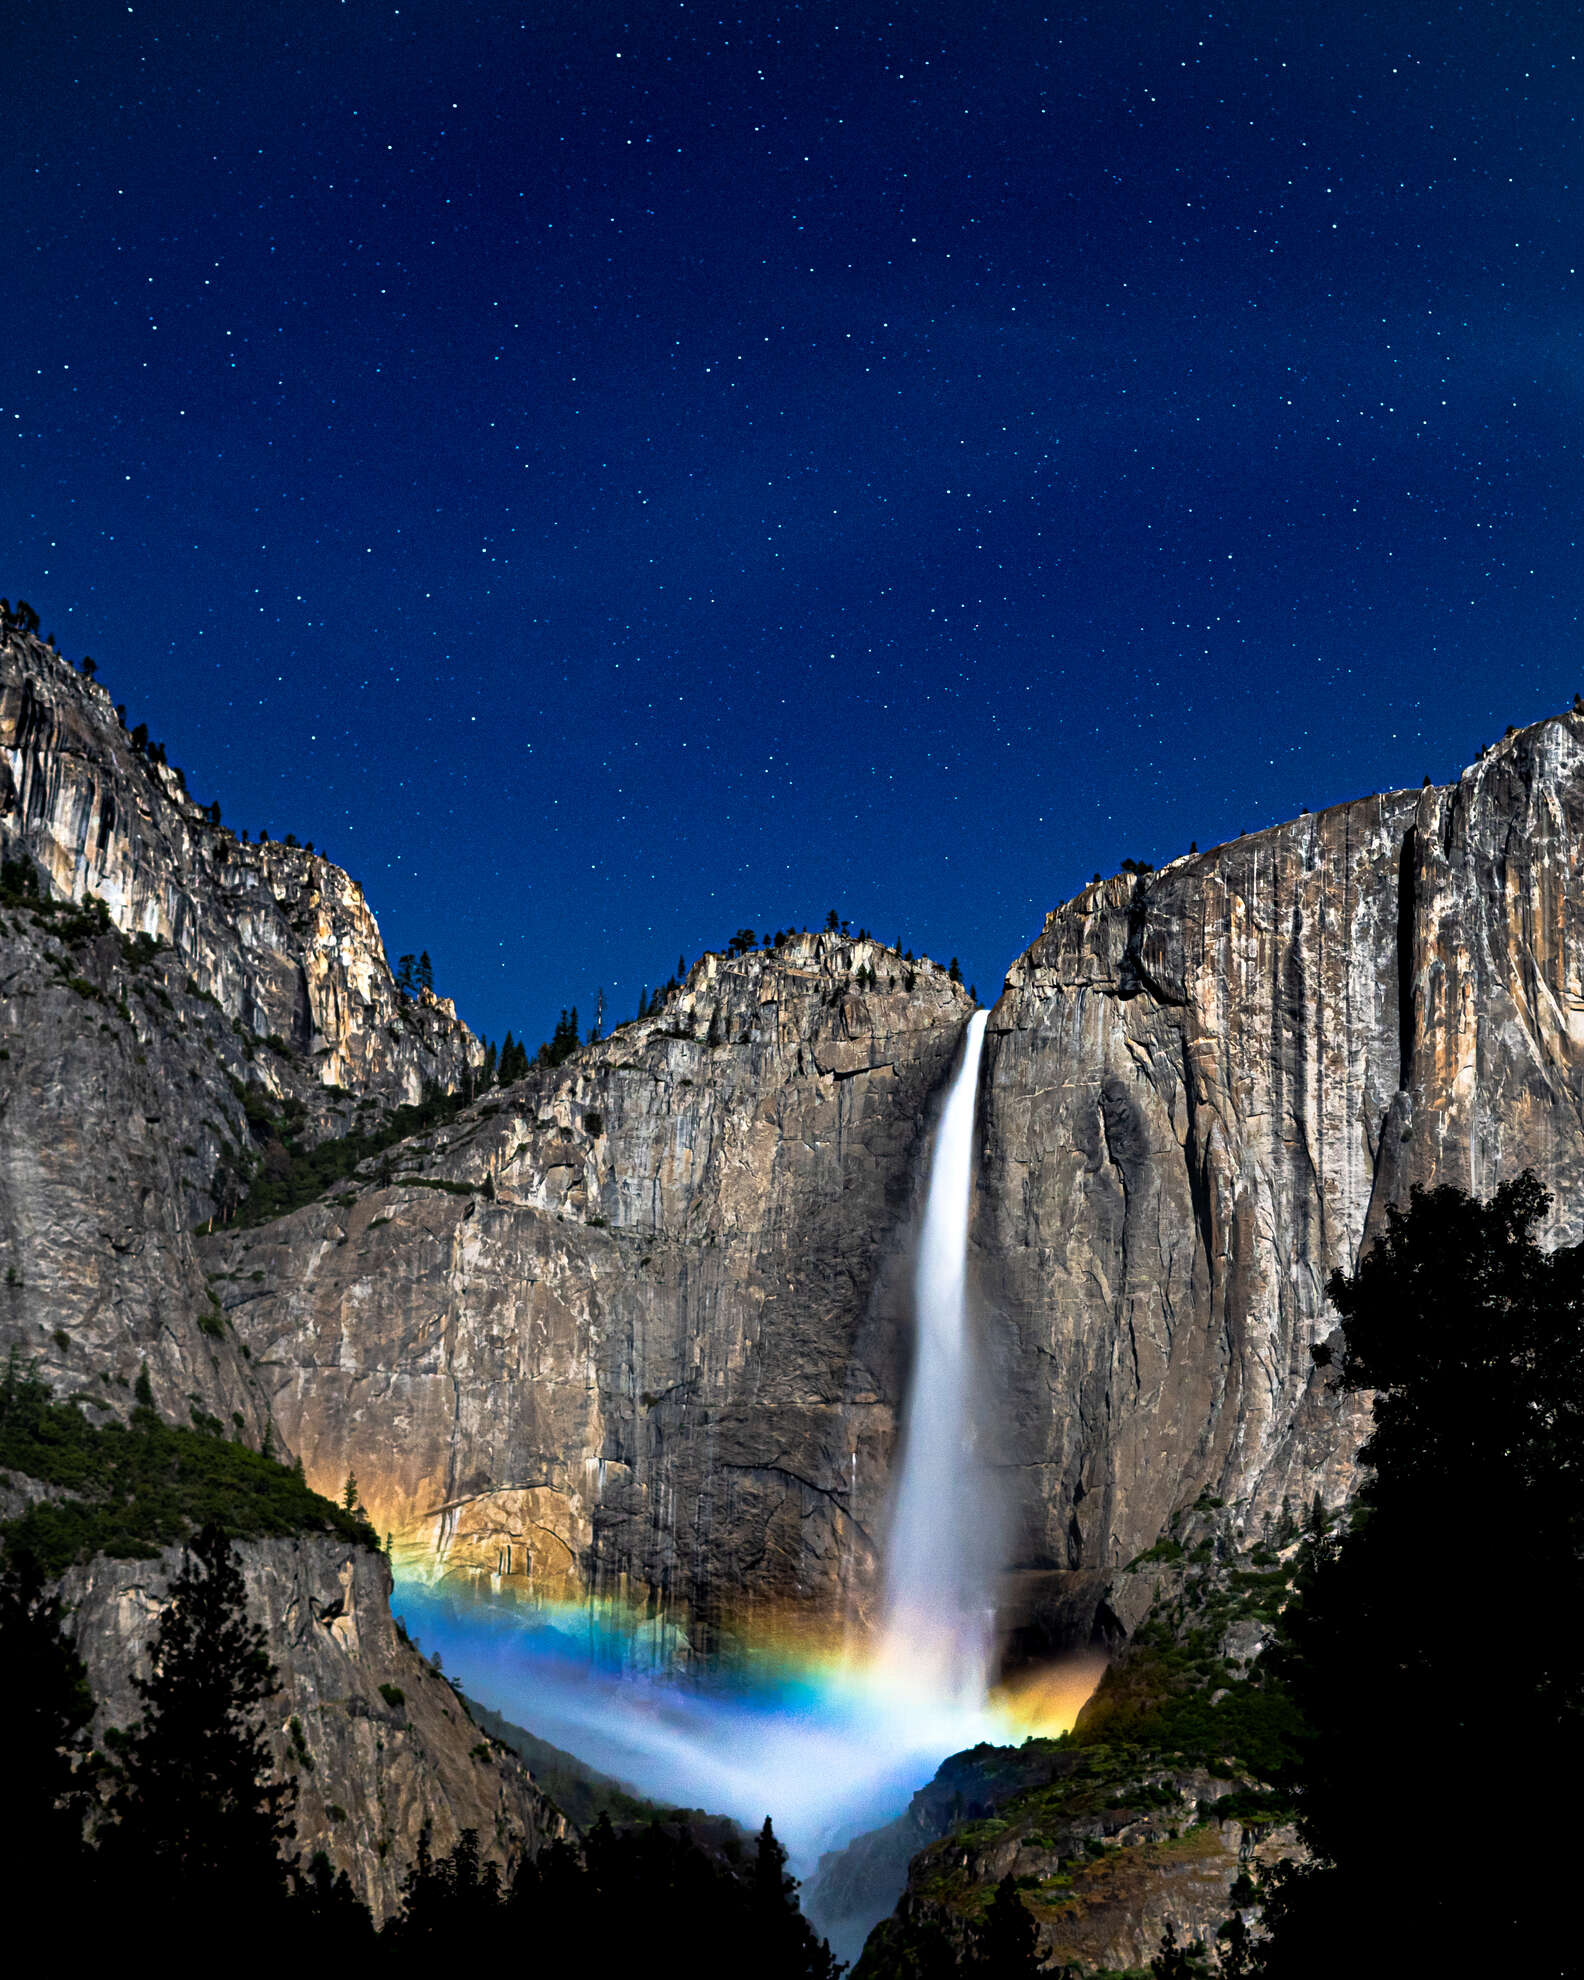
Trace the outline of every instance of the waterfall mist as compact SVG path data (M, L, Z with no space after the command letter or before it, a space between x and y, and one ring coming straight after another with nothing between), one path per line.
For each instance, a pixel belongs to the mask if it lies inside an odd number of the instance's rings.
M588 1609L526 1622L520 1613L452 1599L440 1588L406 1582L398 1600L427 1647L443 1649L446 1667L504 1716L668 1806L705 1807L756 1827L770 1813L801 1877L812 1871L820 1854L899 1814L944 1758L979 1742L1016 1740L1032 1729L1030 1717L989 1692L1000 1537L979 1444L979 1386L967 1294L967 1235L973 1183L977 1091L986 1017L973 1014L934 1134L914 1279L916 1333L885 1563L883 1620L875 1642L828 1658L772 1654L744 1673L706 1673L685 1681L644 1670L642 1624ZM876 1890L862 1911L822 1921L816 1888L809 1914L849 1958L897 1892ZM1091 1676L1068 1707L1032 1721L1047 1731L1070 1723Z

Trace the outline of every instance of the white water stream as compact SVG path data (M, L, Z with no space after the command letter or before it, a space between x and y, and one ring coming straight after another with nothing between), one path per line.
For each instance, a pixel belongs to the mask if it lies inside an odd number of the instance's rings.
M887 1547L882 1662L908 1684L957 1709L982 1708L988 1690L994 1623L995 1536L977 1452L978 1386L967 1303L967 1242L973 1178L977 1090L987 1012L970 1017L960 1061L937 1125L915 1270L915 1347L905 1420L905 1438Z
M801 1875L808 1875L819 1852L896 1815L946 1756L978 1742L1018 1736L988 1698L1000 1538L977 1449L978 1395L967 1294L967 1242L973 1178L977 1087L987 1018L973 1014L935 1133L915 1273L916 1335L887 1551L883 1622L876 1650L758 1689L730 1691L617 1673L606 1659L579 1659L559 1628L535 1633L477 1608L461 1610L439 1592L404 1586L400 1600L426 1641L480 1698L513 1720L663 1802L717 1809L755 1828L770 1811ZM895 1897L881 1894L866 1917L821 1921L823 1930L840 1924L848 1956Z

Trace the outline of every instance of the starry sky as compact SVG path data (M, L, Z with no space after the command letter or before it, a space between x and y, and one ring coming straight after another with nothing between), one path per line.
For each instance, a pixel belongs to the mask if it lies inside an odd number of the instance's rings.
M818 926L828 908L962 968L988 998L1052 905L1127 856L1154 862L1367 790L1453 777L1485 741L1567 703L1584 678L1578 640L1584 19L1565 7L1101 4L1065 13L1011 2L473 6L466 0L264 0L245 10L186 0L9 0L0 27L7 87L0 351L0 590L30 599L66 655L83 654L231 825L312 839L362 879L393 953L421 948L475 1029L545 1037L564 1003L630 1016L640 990L740 927Z

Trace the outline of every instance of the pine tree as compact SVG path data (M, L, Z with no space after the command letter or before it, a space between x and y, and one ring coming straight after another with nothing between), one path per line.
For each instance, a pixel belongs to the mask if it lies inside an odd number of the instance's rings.
M504 1943L505 1918L498 1866L483 1861L476 1830L464 1830L450 1856L435 1859L427 1826L420 1836L416 1860L403 1885L403 1908L394 1936L402 1945L426 1941L451 1947L465 1944L472 1958L497 1939Z
M430 953L426 950L419 954L416 969L416 979L420 988L433 990L433 971Z
M1151 1961L1149 1971L1153 1980L1212 1980L1212 1970L1200 1941L1194 1941L1186 1945L1180 1943L1174 1923L1168 1919L1157 1955Z
M1408 1210L1393 1208L1354 1272L1327 1282L1343 1331L1315 1352L1346 1390L1372 1395L1373 1431L1360 1456L1368 1468L1349 1523L1309 1516L1296 1589L1268 1658L1307 1726L1288 1780L1309 1862L1273 1880L1264 1915L1274 1937L1258 1954L1257 1971L1297 1979L1340 1972L1367 1931L1372 1972L1469 1973L1486 1947L1503 1973L1564 1972L1575 1955L1564 1894L1574 1873L1574 1787L1584 1769L1584 1643L1568 1603L1535 1592L1579 1585L1584 1565L1584 1245L1545 1250L1537 1238L1551 1200L1528 1173L1478 1203L1453 1187L1413 1191ZM1487 1805L1522 1812L1523 1878L1449 1877L1441 1824L1411 1823L1384 1858L1369 1811L1456 1808L1467 1798L1470 1757L1477 1756ZM1500 1633L1499 1681L1471 1663L1471 1569L1477 1564L1487 1631Z
M345 1871L335 1872L325 1851L314 1851L306 1872L294 1873L293 1926L309 1937L317 1966L339 1954L368 1954L376 1945L375 1929L369 1911L356 1896Z
M244 1579L222 1527L206 1524L185 1554L155 1636L149 1676L135 1681L146 1711L126 1743L105 1846L109 1864L129 1894L159 1893L163 1918L194 1943L245 1918L253 1931L278 1913L288 1894L281 1848L288 1835L292 1786L274 1780L271 1755L259 1729L260 1708L278 1689L262 1628L248 1620Z
M758 1837L750 1901L753 1958L744 1964L764 1980L835 1980L842 1968L800 1912L797 1896L798 1884L786 1871L787 1852L775 1835L768 1815Z
M350 1514L358 1511L358 1487L354 1472L349 1469L343 1490L341 1503L344 1510Z
M63 1633L63 1610L59 1595L47 1591L41 1566L29 1553L10 1557L0 1578L0 1692L7 1700L4 1791L0 1796L0 1858L11 1890L33 1906L48 1904L81 1887L92 1867L84 1843L86 1732L94 1708L81 1662Z
M1014 1878L1009 1874L1002 1878L988 1911L976 1935L975 1956L971 1971L985 1980L1030 1980L1040 1972L1035 1920L1019 1896Z

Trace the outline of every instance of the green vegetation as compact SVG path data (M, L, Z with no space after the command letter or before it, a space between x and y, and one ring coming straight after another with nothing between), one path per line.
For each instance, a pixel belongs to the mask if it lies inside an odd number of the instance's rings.
M1108 1670L1070 1738L1074 1744L1124 1747L1144 1758L1172 1758L1219 1772L1243 1769L1269 1782L1291 1763L1304 1727L1286 1688L1260 1663L1245 1675L1222 1657L1220 1647L1230 1626L1242 1618L1272 1619L1286 1598L1297 1563L1266 1572L1207 1563L1184 1574L1179 1590L1163 1597L1122 1656Z
M466 1103L466 1095L432 1093L420 1104L398 1107L375 1128L303 1146L297 1126L305 1117L304 1109L288 1105L278 1116L260 1087L238 1087L253 1139L260 1147L245 1196L237 1197L231 1176L217 1177L216 1200L235 1203L225 1221L243 1227L261 1224L319 1198L336 1184L352 1177L360 1165L399 1142L451 1120ZM401 1182L466 1191L465 1186L403 1176Z
M0 1384L0 1466L53 1486L62 1495L41 1501L0 1528L6 1553L25 1552L53 1573L98 1552L122 1558L149 1558L210 1522L236 1537L286 1535L308 1531L333 1532L360 1544L378 1547L372 1528L309 1489L300 1473L219 1434L219 1425L203 1430L168 1425L149 1407L145 1381L131 1423L91 1424L81 1408L54 1400L35 1371L20 1367L14 1352Z

